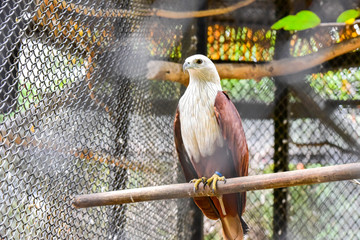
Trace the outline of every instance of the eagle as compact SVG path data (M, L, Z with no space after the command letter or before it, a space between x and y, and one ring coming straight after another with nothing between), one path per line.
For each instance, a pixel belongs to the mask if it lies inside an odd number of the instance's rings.
M174 127L175 144L181 166L186 180L194 183L195 191L202 182L204 186L208 185L216 193L216 181L225 181L225 177L230 178L248 175L248 165L249 159L248 148L240 116L236 108L227 95L222 89L219 75L213 62L204 55L197 54L187 58L184 63L183 70L188 72L190 77L188 87L179 101L175 116ZM248 231L248 227L242 217L246 203L246 192L210 197L195 197L194 202L208 218L215 220L221 219L224 239L243 239L244 234Z

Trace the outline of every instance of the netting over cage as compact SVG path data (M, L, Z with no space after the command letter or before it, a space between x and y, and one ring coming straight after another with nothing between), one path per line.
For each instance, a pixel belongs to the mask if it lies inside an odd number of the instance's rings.
M282 17L306 8L316 12L324 21L333 22L341 11L358 7L359 1L332 1L332 5L321 1L258 1L234 11L204 18L168 18L175 12L222 8L232 5L237 1L157 1L129 0L125 1L83 0L2 0L0 4L0 189L0 239L54 238L59 239L196 239L203 234L204 239L221 239L220 223L204 219L190 199L171 200L75 210L71 205L74 195L79 194L184 182L174 149L172 124L177 103L186 86L161 79L149 79L149 61L158 60L180 63L188 56L195 53L203 53L217 63L262 64L287 57L301 57L359 36L359 24L336 26L327 25L300 32L271 31L270 25ZM354 162L359 162L360 110L360 56L358 51L353 51L302 72L280 77L269 76L258 79L222 79L222 85L237 107L242 117L250 153L250 175ZM249 239L360 239L360 216L359 187L351 182L336 182L324 184L254 192L249 193L244 218L250 226Z

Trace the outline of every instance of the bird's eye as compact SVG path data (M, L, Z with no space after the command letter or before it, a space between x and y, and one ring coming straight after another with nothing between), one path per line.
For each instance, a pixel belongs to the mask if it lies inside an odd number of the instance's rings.
M203 62L203 60L201 59L197 59L196 62L198 64L202 64Z

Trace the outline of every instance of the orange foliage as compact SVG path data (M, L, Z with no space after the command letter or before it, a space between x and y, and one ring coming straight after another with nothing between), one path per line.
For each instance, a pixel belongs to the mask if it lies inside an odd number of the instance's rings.
M216 60L247 61L268 61L272 60L271 48L273 48L274 42L274 38L270 38L272 34L271 30L259 29L254 29L246 27L238 27L238 28L216 24L208 26L208 43L208 55L212 60Z

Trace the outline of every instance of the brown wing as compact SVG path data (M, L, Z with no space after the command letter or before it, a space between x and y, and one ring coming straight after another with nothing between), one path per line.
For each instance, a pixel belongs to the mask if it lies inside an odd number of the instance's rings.
M234 105L230 100L228 96L223 92L219 91L215 100L215 112L218 123L222 131L222 134L227 143L231 153L235 168L236 172L239 176L248 176L248 166L249 160L248 149L245 135L241 121L240 115ZM246 203L246 192L240 194L240 208L239 210L241 214L244 212Z
M198 178L198 176L193 166L185 149L183 142L181 133L180 116L179 110L177 109L175 117L174 126L174 132L176 151L177 151L179 160L185 176L186 181L189 181L193 179Z
M181 133L180 116L179 110L177 109L175 117L174 126L174 131L176 151L177 151L179 160L185 176L186 182L191 180L199 177L194 168L185 149L183 142ZM197 205L208 218L215 220L219 218L219 214L210 198L208 197L199 197L193 199Z

